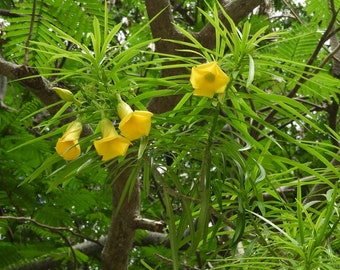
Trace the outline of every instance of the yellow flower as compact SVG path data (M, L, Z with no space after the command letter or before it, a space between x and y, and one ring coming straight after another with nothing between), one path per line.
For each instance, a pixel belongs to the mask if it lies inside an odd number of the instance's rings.
M55 149L56 149L56 152L66 160L71 160L75 159L80 156L81 152L81 149L78 143L78 141L80 134L82 130L82 126L81 122L77 121L74 121L69 124L67 128L62 137L58 139Z
M101 120L100 124L102 136L102 139L94 141L94 145L98 154L102 156L102 161L107 161L112 159L116 157L125 155L131 142L125 138L119 135L118 134L115 129L112 122L109 119L105 118Z
M151 118L153 114L148 111L138 111L140 110L133 111L129 105L121 100L120 100L118 104L118 113L121 120L119 127L122 135L128 139L132 141L140 138L143 136L148 136L151 128Z
M190 77L190 81L194 89L193 95L202 96L212 98L215 93L224 93L225 89L228 84L230 80L229 76L228 76L222 71L217 62L210 62L208 63L202 64L192 68L191 76Z

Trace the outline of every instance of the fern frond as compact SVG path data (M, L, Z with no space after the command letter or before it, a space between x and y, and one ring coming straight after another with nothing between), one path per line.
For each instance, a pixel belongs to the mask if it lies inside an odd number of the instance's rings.
M316 29L311 29L311 27L308 28L304 25L296 25L289 33L284 36L280 42L275 43L275 56L302 63L311 56L313 52L321 37L321 33L316 31Z

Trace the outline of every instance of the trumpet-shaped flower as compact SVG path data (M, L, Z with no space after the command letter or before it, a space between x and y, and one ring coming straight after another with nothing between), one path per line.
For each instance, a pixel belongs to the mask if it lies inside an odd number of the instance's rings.
M103 118L100 123L101 131L102 135L102 139L93 142L98 155L101 155L103 161L107 161L112 159L118 156L124 156L126 153L131 142L127 139L119 135L115 129L112 122L108 118Z
M82 130L82 126L81 122L77 121L74 121L69 124L67 128L62 137L58 139L55 149L56 149L56 152L66 160L71 160L75 159L80 156L81 152L81 149L78 143L78 141L80 134Z
M210 62L203 64L199 65L192 68L191 76L190 77L190 81L194 89L193 95L202 96L212 98L215 93L224 93L225 89L228 84L230 80L229 76L224 73L219 66L217 62Z
M140 138L143 136L148 136L151 128L151 118L153 114L148 111L141 111L139 110L133 111L129 105L121 100L119 101L118 108L118 113L121 120L119 127L122 135L128 139L132 141Z

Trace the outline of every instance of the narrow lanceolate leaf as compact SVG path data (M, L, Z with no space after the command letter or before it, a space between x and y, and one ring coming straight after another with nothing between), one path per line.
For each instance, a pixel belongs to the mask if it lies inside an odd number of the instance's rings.
M249 70L248 77L246 85L248 87L253 83L255 72L255 65L253 57L249 54L248 53L249 61Z

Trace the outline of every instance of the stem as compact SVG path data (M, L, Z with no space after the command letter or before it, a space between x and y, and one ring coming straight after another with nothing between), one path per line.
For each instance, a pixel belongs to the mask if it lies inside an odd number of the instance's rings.
M164 191L164 197L163 197L166 208L167 220L168 218L169 236L170 244L172 259L172 269L175 270L179 270L179 252L178 254L179 248L179 242L177 234L176 227L175 219L169 196L166 191L165 193Z
M198 221L197 235L198 233L197 242L193 245L196 247L201 239L205 242L207 235L209 219L210 199L210 180L211 158L211 148L219 114L220 108L220 103L218 103L214 113L214 117L212 123L203 157L202 162L201 176L199 186L199 193L201 201L201 209Z

